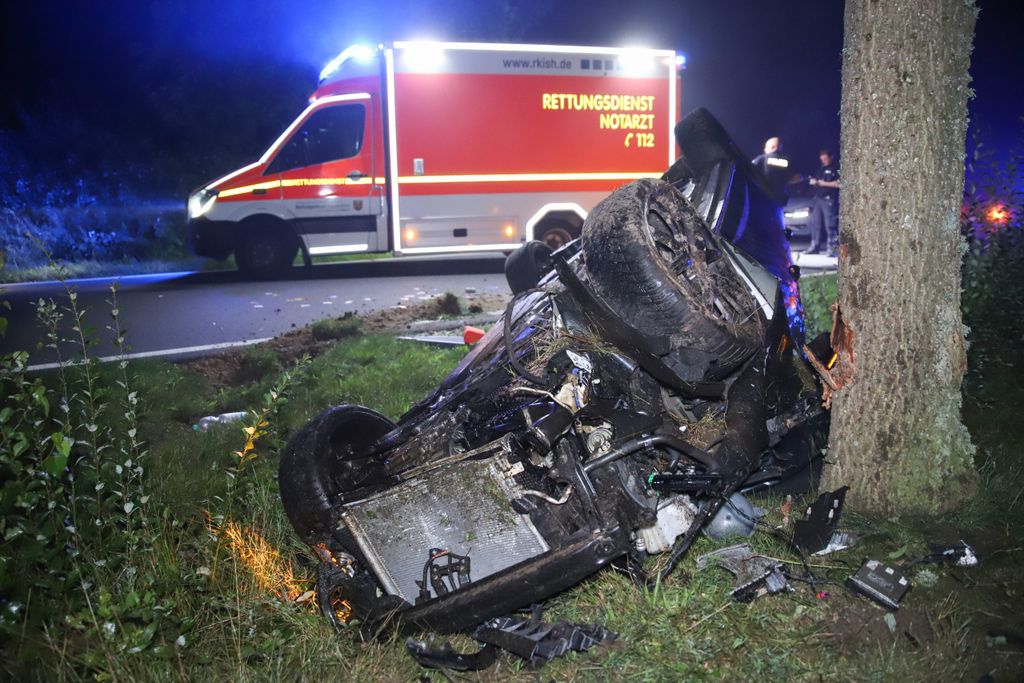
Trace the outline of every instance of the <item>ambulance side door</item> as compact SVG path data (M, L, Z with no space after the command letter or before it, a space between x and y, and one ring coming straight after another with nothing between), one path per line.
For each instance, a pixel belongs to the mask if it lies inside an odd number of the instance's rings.
M283 202L288 206L296 232L304 241L312 256L377 250L381 248L377 243L377 216L381 207L374 194L374 124L369 97L332 102L328 100L323 106L314 109L280 149L268 167L267 174L279 174Z

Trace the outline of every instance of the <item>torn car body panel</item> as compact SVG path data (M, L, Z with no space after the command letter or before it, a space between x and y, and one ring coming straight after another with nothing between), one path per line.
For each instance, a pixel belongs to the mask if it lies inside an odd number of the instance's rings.
M339 405L313 420L291 440L282 457L280 483L285 510L302 539L353 559L347 599L354 616L372 629L386 625L450 632L466 629L564 590L618 558L629 555L632 572L640 582L664 578L709 521L740 490L770 487L811 467L825 441L828 424L815 374L801 354L803 329L795 271L790 267L779 215L757 176L707 112L699 112L679 124L683 158L660 180L641 180L613 192L587 219L582 238L551 255L552 270L513 297L501 322L488 331L438 389L394 424L365 408ZM648 554L671 553L659 576L648 576L642 567Z

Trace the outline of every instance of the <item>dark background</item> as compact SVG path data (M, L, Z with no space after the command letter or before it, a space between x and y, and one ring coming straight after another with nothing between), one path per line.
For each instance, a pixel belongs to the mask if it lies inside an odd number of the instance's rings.
M52 182L81 182L102 194L106 184L119 189L110 196L143 196L154 202L183 203L187 192L200 183L255 159L302 108L323 64L349 43L422 38L594 45L640 45L676 49L688 57L683 88L684 111L703 105L717 115L751 156L758 153L766 136L780 135L797 170L813 171L820 146L838 146L843 4L837 0L681 0L677 2L543 2L520 0L490 3L462 0L439 2L284 0L115 0L28 2L3 2L0 123L0 160L7 175L50 169ZM978 96L971 104L973 134L982 133L992 148L1006 149L1021 137L1023 48L1018 3L982 0L972 72Z

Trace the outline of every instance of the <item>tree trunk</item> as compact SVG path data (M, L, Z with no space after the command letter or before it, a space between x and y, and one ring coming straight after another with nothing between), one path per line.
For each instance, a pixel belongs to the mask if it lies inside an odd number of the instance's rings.
M833 371L843 386L833 396L832 433L824 484L832 488L849 484L851 502L864 511L886 513L935 513L951 509L975 493L976 485L972 442L960 418L962 380L967 364L960 304L960 265L962 242L958 223L963 189L968 71L976 14L973 0L846 0L841 112L842 186L840 222L839 305L841 319L832 339L840 357Z

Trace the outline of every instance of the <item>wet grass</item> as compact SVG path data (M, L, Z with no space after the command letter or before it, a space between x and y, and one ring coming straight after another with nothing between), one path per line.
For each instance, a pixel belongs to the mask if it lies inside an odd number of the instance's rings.
M728 596L734 580L723 568L696 569L696 557L725 544L702 537L667 582L651 591L638 590L621 570L610 568L545 603L546 618L600 623L620 634L617 641L585 654L568 655L536 673L508 654L486 673L465 675L466 680L610 680L906 681L972 680L993 671L996 681L1021 680L1024 653L1013 638L1024 632L1024 545L1017 539L1024 514L1024 472L1019 458L1023 423L1015 416L1024 394L1014 379L1020 376L1013 345L995 335L971 348L972 369L965 387L965 418L974 436L984 483L976 500L948 519L869 519L848 512L842 525L863 536L856 548L811 562L820 585L794 582L795 591L740 605ZM320 410L341 402L367 404L394 419L435 387L464 353L378 336L355 336L341 341L300 370L249 471L238 480L229 476L243 439L240 425L224 425L202 433L191 426L201 415L257 406L283 371L255 350L253 361L264 373L238 386L217 390L181 367L157 362L132 364L147 409L142 428L150 449L149 480L155 501L151 550L146 556L155 601L167 611L151 648L99 659L104 642L68 627L25 637L15 650L25 677L41 680L412 680L424 675L439 681L464 675L423 671L406 655L403 640L362 642L354 630L335 634L312 606L290 602L271 590L227 548L212 541L206 514L223 514L261 535L309 588L314 580L307 552L289 528L276 493L277 453L286 438ZM882 609L848 591L843 584L866 556L897 562L926 554L928 541L953 542L962 538L975 545L983 563L973 570L926 565L910 572L916 585L889 624ZM797 557L775 536L761 531L749 541L759 553L786 561L797 576L804 572ZM810 315L818 316L829 291L827 282L805 289ZM768 524L781 524L780 499L758 500L769 513ZM470 638L449 638L458 648L474 649Z

